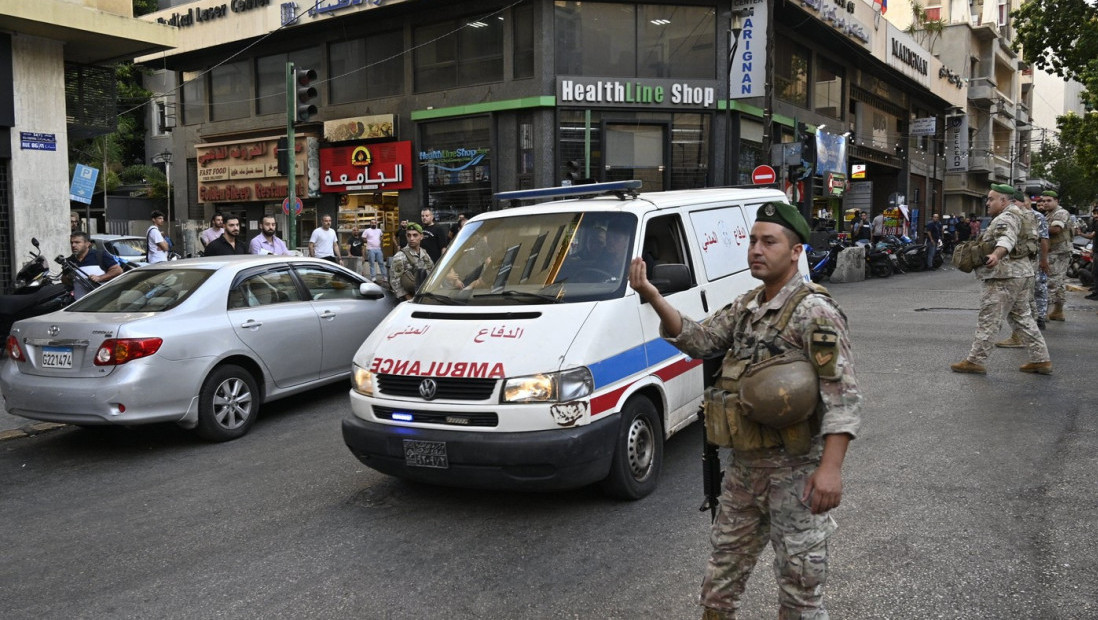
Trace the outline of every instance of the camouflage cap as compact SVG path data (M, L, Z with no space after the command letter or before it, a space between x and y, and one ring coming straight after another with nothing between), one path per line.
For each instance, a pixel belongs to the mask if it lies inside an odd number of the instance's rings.
M795 207L789 204L775 201L766 203L760 206L756 215L756 221L776 223L795 232L803 243L808 243L810 238L810 229L805 219Z
M1046 197L1050 197L1058 200L1058 193L1055 191L1051 190L1047 190L1041 193L1041 195Z

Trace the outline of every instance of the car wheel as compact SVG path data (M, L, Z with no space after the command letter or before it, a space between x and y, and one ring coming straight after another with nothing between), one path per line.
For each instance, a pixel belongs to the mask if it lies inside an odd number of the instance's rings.
M201 389L200 395L198 423L196 430L199 436L210 441L221 442L236 439L246 434L254 422L259 409L258 393L255 381L249 372L237 365L225 365L217 368L207 377Z
M638 396L627 401L620 414L620 426L609 475L603 482L603 488L608 495L621 499L635 500L645 497L656 488L662 464L663 450L663 436L656 408L648 398Z

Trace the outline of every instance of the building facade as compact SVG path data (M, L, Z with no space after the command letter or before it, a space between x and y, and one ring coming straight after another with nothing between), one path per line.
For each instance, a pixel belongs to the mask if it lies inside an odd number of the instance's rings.
M641 179L647 191L752 183L759 165L772 164L775 178L811 214L838 218L849 202L875 211L900 202L917 211L937 210L944 168L936 155L946 112L964 100L963 89L945 79L940 62L877 15L866 1L785 3L745 0L660 3L528 0L447 4L410 0L228 3L203 0L176 4L146 18L177 26L181 40L175 49L139 59L160 72L165 131L150 137L149 153L173 152L174 211L197 222L219 211L241 214L253 229L263 214L284 218L287 176L279 173L275 153L278 137L286 133L286 64L316 69L320 112L310 121L296 125L295 193L304 200L295 236L303 240L322 215L333 215L344 232L379 214L391 228L399 218L417 219L421 207L468 215L495 208L492 193L579 180ZM781 150L816 133L822 138L817 152L828 162L828 144L847 154L824 167ZM933 118L931 139L910 138L910 124L917 118ZM356 168L355 153L385 162ZM848 179L853 163L865 171L862 179Z

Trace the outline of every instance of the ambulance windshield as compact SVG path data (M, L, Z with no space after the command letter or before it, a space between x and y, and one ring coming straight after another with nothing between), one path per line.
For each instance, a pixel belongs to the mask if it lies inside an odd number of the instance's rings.
M611 212L566 212L507 217L470 222L464 226L419 292L417 302L450 305L523 305L605 300L623 296L627 286L627 266L632 257L637 220L632 214Z

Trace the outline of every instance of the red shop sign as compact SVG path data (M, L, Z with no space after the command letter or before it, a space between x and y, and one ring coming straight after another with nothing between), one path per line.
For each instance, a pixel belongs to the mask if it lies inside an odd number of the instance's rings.
M320 148L320 176L322 193L344 193L360 191L412 189L412 147L410 141L387 142L324 148Z

